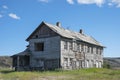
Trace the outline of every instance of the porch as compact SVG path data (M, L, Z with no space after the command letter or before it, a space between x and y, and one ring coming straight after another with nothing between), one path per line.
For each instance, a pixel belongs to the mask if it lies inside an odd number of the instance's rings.
M24 52L20 52L22 53L19 53L15 55L12 56L13 60L13 64L12 65L14 69L15 67L15 71L28 70L30 69L30 53Z

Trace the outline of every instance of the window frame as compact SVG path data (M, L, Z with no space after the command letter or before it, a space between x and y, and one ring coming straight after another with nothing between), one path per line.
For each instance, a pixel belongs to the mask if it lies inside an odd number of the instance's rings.
M67 41L64 41L64 49L67 50L68 48L68 46Z
M34 43L34 50L37 51L44 51L44 42L38 42Z

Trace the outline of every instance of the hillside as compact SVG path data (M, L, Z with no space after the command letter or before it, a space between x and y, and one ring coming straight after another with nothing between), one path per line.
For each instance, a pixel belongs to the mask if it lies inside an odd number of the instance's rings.
M8 56L0 56L0 68L10 68L12 65L12 59Z
M107 57L105 58L104 59L104 63L109 64L111 68L120 69L120 57L116 58L111 58Z

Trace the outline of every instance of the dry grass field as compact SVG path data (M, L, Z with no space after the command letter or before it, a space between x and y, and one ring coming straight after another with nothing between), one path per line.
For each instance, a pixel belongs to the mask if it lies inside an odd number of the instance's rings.
M0 80L120 80L120 70L103 69L90 68L92 69L86 69L72 70L64 71L60 70L50 71L27 71L28 72L23 71L19 72L11 70L6 69L0 70Z

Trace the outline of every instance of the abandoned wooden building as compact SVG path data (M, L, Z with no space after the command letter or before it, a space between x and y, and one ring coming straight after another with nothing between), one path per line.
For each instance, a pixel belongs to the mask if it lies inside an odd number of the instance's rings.
M53 25L45 22L42 22L32 33L32 34L25 40L29 42L29 44L26 49L25 51L19 53L12 56L13 60L13 68L14 66L16 70L40 70L59 69L71 69L90 68L94 67L98 68L101 68L103 63L103 50L104 46L102 45L92 37L84 34L82 30L79 31L81 32L74 32L70 30L64 29L58 21L56 24L57 25Z

